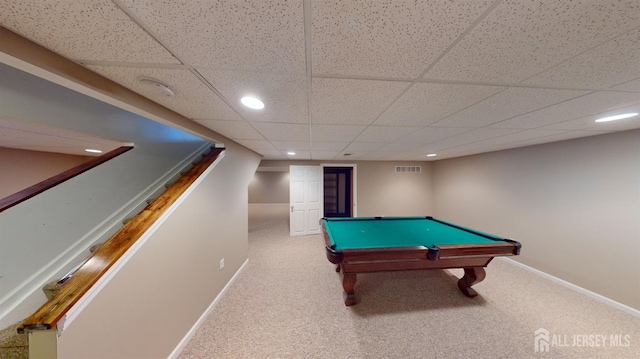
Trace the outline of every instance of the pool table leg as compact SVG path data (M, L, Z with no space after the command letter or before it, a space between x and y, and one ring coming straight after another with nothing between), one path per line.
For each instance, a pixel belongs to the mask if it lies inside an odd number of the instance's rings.
M343 283L345 302L345 306L349 306L353 305L357 303L355 297L354 291L354 287L356 282L356 273L345 273L343 269Z
M471 288L471 286L484 280L486 275L484 268L480 267L471 267L467 268L464 268L464 275L458 282L458 287L465 295L469 297L473 297L477 296L477 292Z

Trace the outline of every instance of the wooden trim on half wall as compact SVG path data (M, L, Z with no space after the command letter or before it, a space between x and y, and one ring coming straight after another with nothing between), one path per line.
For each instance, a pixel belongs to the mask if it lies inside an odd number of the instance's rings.
M20 191L4 198L0 199L0 212L12 207L53 187L97 166L110 160L134 148L131 146L123 146L109 152L81 164Z

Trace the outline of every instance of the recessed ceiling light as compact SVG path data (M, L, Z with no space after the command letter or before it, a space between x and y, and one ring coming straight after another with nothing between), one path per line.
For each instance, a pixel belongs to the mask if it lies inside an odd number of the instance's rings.
M288 154L287 155L293 156L297 153L290 151L286 153Z
M102 153L103 151L95 149L85 149L86 152L95 153Z
M624 119L633 117L638 115L637 111L633 113L629 113L612 116L602 118L595 121L596 122L606 122Z
M250 96L246 96L242 98L241 99L242 104L249 108L259 110L264 108L264 104L260 99Z
M434 153L433 153L429 154L427 154L427 157L434 157L438 155Z

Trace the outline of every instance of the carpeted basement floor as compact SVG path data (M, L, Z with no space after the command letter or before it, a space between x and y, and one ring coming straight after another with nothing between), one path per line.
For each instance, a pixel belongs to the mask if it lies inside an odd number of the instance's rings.
M358 274L355 292L360 304L349 307L344 305L339 275L325 257L322 235L289 237L287 205L250 205L249 232L249 262L183 351L181 358L530 358L640 358L640 319L524 270L504 260L497 259L488 265L486 279L473 287L480 293L477 298L467 298L457 290L456 281L462 270L440 270ZM550 331L548 353L535 353L533 332L541 328ZM606 335L606 342L595 342L595 335ZM620 339L618 346L612 346L611 335Z

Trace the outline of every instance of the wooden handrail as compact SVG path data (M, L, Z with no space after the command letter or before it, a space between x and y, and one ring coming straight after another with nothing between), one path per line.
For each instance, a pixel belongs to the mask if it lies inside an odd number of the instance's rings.
M132 146L122 146L105 154L91 159L81 164L20 191L4 198L0 199L0 212L1 212L22 202L63 182L64 182L88 170L114 158L132 149Z
M23 322L18 329L19 333L34 330L44 330L54 328L58 322L71 308L125 253L153 224L188 188L218 157L225 150L220 148L213 148L210 153L206 155L187 172L183 175L164 192L97 249L89 259L74 273L57 294Z

